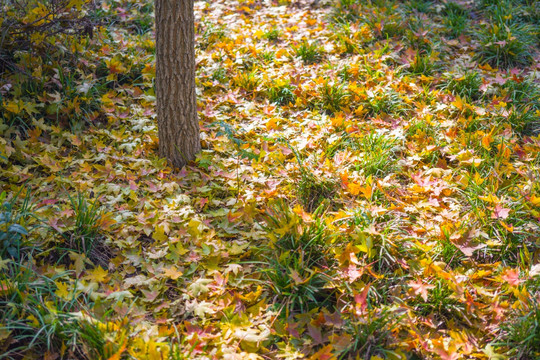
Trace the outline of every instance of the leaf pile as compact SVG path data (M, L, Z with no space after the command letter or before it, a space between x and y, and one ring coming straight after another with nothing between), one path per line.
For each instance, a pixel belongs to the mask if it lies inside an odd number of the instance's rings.
M0 184L2 189L0 217L0 358L45 358L228 359L533 359L540 356L540 156L539 3L527 0L481 1L378 0L374 1L200 1L195 4L197 35L197 88L203 150L191 166L175 170L157 156L154 81L153 5L151 1L103 0L94 9L80 0L68 2L79 12L63 16L93 20L92 36L61 31L43 39L31 34L31 46L16 48L13 42L3 47L0 90ZM47 8L39 0L31 0L24 11L1 14L0 29L9 29L5 24L27 24L46 16Z

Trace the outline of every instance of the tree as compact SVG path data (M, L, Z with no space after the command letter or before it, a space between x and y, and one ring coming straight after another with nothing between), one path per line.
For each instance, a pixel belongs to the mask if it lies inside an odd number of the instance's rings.
M160 155L167 158L174 166L181 167L194 158L201 148L197 115L195 81L195 54L194 45L195 41L194 24L194 0L155 0L156 38L156 89L159 147Z

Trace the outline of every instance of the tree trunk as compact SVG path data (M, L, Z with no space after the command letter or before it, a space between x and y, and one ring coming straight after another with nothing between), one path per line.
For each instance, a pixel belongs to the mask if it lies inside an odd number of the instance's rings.
M159 148L160 155L167 158L173 165L181 168L189 161L194 159L201 148L197 115L195 81L195 53L194 14L193 10L194 0L155 0L156 42L156 90Z

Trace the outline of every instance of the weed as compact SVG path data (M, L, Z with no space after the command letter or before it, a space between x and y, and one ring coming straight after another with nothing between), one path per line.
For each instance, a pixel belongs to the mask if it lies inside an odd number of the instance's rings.
M357 358L367 359L380 358L392 358L392 355L399 359L399 355L389 349L392 347L392 331L396 326L401 318L395 308L390 308L385 307L378 309L368 309L366 314L357 316L352 319L348 320L345 326L346 332L351 336L347 346L340 354L340 359Z
M360 152L359 159L356 167L358 171L362 171L367 176L383 176L396 170L397 159L396 154L399 148L397 139L381 134L371 132L358 139L356 146Z
M321 107L326 113L333 114L340 111L348 104L349 94L344 85L339 85L326 81L319 87L320 103Z
M109 216L99 204L98 200L91 202L87 200L83 193L79 192L76 197L69 197L74 214L73 219L74 221L69 230L61 233L64 243L65 248L85 255L96 264L107 267L110 259L112 256L111 251L105 243L104 224L110 221Z
M422 54L418 52L409 64L408 71L412 74L416 75L420 75L431 76L436 69L436 65L432 57L426 54Z
M233 83L238 87L249 93L253 93L258 87L261 82L260 78L257 75L257 71L254 71L248 72L243 72L237 75L233 79Z
M515 359L537 359L540 355L540 308L537 300L533 298L532 303L527 312L510 321L506 321L503 325L500 334L493 345L505 348L509 357Z
M277 41L279 38L281 34L281 32L278 27L274 27L269 30L268 30L263 34L263 38L264 38L270 41Z
M67 357L83 359L110 358L120 345L114 345L108 340L104 329L98 325L97 321L88 315L88 308L83 304L88 304L88 299L80 293L73 293L64 297L58 296L58 285L66 274L56 274L51 278L39 275L25 265L10 263L6 271L2 272L0 276L0 284L3 290L0 300L0 331L7 336L3 353L0 358L16 358L22 354L26 357L40 357L44 355L59 355L65 353Z
M531 45L537 41L533 37L534 32L530 25L513 22L509 23L499 22L488 24L484 28L479 34L480 46L477 52L476 58L483 63L487 63L492 66L504 68L515 66L524 66L528 65L532 62L534 51Z
M29 233L27 226L27 222L31 215L30 193L28 191L21 205L17 207L17 200L22 188L10 201L6 201L7 193L3 191L0 195L0 258L10 257L16 259L20 259L21 253L26 248L25 238Z
M480 87L482 83L480 76L477 72L466 72L466 73L458 77L450 75L446 75L446 82L440 87L447 90L454 95L458 95L463 98L464 97L469 99L474 100L478 99L480 95Z
M268 87L267 94L270 101L283 106L283 105L294 104L296 99L296 96L294 92L295 88L289 81L283 80L276 80L272 85Z
M323 57L323 50L317 43L304 41L296 46L292 47L295 54L298 57L306 64L312 64L317 63L321 61Z

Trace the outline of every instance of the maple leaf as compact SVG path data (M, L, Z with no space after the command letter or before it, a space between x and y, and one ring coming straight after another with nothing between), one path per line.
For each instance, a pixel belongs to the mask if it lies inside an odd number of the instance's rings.
M435 288L435 286L433 285L425 284L420 280L416 280L418 281L409 281L408 284L411 289L413 289L413 293L417 296L420 295L426 302L428 299L428 290Z
M108 271L104 270L102 267L98 266L97 267L86 273L88 274L84 276L84 279L92 281L97 283L101 283L105 281L108 277L109 275Z
M519 279L519 271L516 269L510 269L506 271L501 275L501 279L511 286L517 286L523 281Z
M179 277L183 275L184 274L175 267L176 266L172 266L170 267L166 267L162 269L163 275L162 273L163 276L171 279L174 280L178 279Z
M491 216L492 219L505 219L509 216L510 210L510 209L503 208L500 204L497 204L495 207Z

